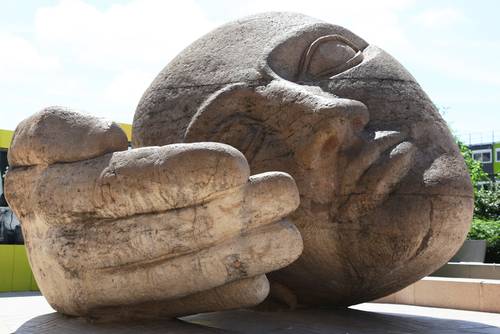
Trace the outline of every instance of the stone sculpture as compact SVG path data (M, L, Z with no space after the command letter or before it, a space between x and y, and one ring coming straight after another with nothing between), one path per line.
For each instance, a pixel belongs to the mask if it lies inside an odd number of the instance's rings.
M347 30L297 13L265 13L226 24L193 43L164 68L142 97L133 121L133 150L126 151L126 140L117 126L57 108L46 110L19 124L9 155L11 166L6 185L8 201L21 219L34 273L45 296L56 309L66 314L116 318L170 316L256 305L266 297L269 286L264 274L270 272L271 290L267 307L330 305L349 305L387 295L419 279L446 262L465 239L472 213L472 189L463 160L444 121L415 80L393 57Z
M56 310L66 314L107 320L164 317L235 308L254 306L266 298L269 288L265 273L286 266L297 258L303 249L298 229L283 219L300 204L294 180L288 174L273 172L251 176L247 162L243 155L232 147L218 143L177 144L127 150L127 138L117 124L60 108L47 108L22 122L16 129L9 153L10 169L6 178L6 192L9 203L21 220L27 248L34 275L43 294Z
M471 221L473 203L471 185L463 160L445 123L432 103L412 76L390 55L344 28L302 15L290 13L265 13L226 24L194 42L163 69L144 94L137 108L133 124L133 141L135 146L162 145L180 142L215 141L229 144L244 153L253 173L275 170L287 172L295 179L300 193L300 207L289 217L301 232L305 250L300 258L288 267L269 274L273 300L290 305L348 305L370 300L392 293L430 273L446 262L462 244Z

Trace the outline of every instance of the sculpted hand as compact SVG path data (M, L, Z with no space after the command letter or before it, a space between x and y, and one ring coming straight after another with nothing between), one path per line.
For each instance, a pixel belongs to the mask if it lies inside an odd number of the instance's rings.
M283 218L299 206L299 197L295 183L288 174L273 172L251 176L246 159L239 151L227 145L215 143L178 144L127 150L127 138L118 125L60 108L48 108L22 122L16 130L9 154L10 169L6 178L6 193L9 203L21 221L31 264L38 284L45 297L56 310L71 315L98 317L144 317L173 316L255 305L266 297L269 289L265 273L284 267L297 259L302 250L302 241L298 230Z

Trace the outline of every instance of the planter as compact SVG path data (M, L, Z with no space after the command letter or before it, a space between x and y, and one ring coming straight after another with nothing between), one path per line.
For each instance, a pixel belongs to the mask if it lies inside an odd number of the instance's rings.
M449 262L484 262L486 252L486 248L487 244L486 240L466 240L462 246L458 251L452 258Z

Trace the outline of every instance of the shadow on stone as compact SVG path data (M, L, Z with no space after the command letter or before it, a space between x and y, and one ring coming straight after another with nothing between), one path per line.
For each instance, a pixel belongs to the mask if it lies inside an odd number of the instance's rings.
M93 323L81 318L70 317L54 312L33 318L24 323L15 333L24 334L43 334L47 333L56 334L83 333L104 334L127 334L132 333L155 334L159 333L180 334L191 334L198 333L202 334L217 333L228 333L227 331L184 322L180 320L155 320L139 322L103 323Z
M31 333L120 333L171 333L175 334L206 333L317 333L348 333L352 334L405 333L500 333L499 328L475 322L399 314L385 314L348 309L317 309L313 310L302 310L287 312L263 312L247 310L208 313L185 317L180 320L145 321L138 323L91 323L78 318L71 318L55 313L48 314L33 318L22 325L16 333L22 334Z
M259 312L244 310L220 313L210 313L182 318L195 324L235 331L239 333L345 333L349 334L408 333L499 333L500 329L480 323L400 314L385 314L347 309L318 309L314 310L302 310L290 312Z

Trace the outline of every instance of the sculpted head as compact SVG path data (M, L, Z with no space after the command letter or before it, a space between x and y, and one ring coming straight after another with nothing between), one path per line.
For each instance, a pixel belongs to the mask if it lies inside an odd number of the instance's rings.
M289 266L269 275L277 299L285 300L284 294L303 304L353 304L389 294L430 273L448 260L461 244L468 230L472 212L472 190L465 166L447 126L428 97L407 70L387 53L344 28L298 14L286 13L266 13L229 23L209 33L193 43L164 68L145 93L137 108L133 126L133 143L136 147L186 142L213 141L227 143L244 153L253 174L273 170L286 172L294 177L300 192L300 206L289 218L299 228L304 242L304 250L300 258Z

